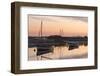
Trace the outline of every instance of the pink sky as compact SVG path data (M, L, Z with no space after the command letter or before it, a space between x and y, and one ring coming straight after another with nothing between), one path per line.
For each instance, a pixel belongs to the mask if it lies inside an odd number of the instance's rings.
M69 17L65 16L67 17L53 16L40 16L36 15L38 16L34 15L28 15L29 20L28 21L29 30L28 28L29 34L29 36L39 36L40 27L41 25L41 20L43 23L43 36L54 35L59 35L60 34L60 30L63 30L62 36L87 36L88 30L88 18L86 17Z

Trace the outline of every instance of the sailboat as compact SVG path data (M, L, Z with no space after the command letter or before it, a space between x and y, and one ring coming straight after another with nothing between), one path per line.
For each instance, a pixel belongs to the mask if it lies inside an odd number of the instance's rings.
M38 40L41 40L42 43L38 44L40 46L37 46L37 55L40 55L45 54L51 52L53 52L53 49L51 45L45 45L46 41L43 36L43 22L41 21L40 29L39 34L40 39Z

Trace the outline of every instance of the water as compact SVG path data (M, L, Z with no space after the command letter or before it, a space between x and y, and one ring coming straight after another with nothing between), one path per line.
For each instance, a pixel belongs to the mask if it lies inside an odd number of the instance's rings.
M70 59L83 58L87 58L88 56L88 46L80 45L79 47L71 50L69 50L67 46L61 46L53 47L53 52L48 52L50 53L43 54L39 56L36 55L37 51L37 47L28 48L28 60L49 60L62 59ZM35 52L34 50L35 48Z

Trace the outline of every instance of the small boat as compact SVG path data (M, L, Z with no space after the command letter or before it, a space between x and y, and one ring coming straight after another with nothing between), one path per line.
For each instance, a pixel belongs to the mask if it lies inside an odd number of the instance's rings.
M68 50L72 50L78 48L79 47L78 43L74 42L70 42L72 43L69 43L69 47Z
M48 53L53 52L53 47L37 47L37 56L40 55L42 55Z

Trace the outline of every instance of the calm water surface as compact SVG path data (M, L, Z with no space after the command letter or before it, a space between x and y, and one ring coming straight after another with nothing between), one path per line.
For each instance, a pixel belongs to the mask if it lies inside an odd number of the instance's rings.
M80 45L79 47L71 50L68 50L68 47L66 46L55 47L53 48L53 52L48 53L37 56L37 51L37 47L28 48L28 60L49 60L62 59L70 59L83 58L87 58L88 56L88 46ZM35 49L36 51L32 51Z

